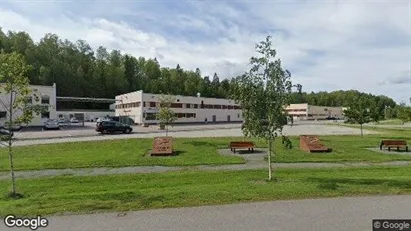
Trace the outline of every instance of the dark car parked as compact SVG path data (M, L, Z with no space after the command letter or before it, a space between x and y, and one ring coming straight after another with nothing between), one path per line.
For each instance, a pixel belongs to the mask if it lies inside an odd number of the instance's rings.
M0 129L0 140L4 141L9 140L9 138L14 136L14 133L9 131L10 130Z
M96 127L96 131L103 134L112 133L122 132L123 133L130 133L132 132L132 128L128 125L123 124L115 121L105 121L98 123Z

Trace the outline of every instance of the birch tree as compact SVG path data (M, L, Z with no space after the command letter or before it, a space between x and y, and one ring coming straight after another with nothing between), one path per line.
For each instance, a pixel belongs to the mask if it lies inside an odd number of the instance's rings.
M272 46L271 36L267 36L265 40L256 45L255 49L259 57L251 57L250 62L251 70L236 79L236 84L232 92L232 98L242 107L243 121L242 131L246 137L255 137L265 139L268 143L269 150L267 155L268 163L268 180L272 180L272 157L275 154L273 145L276 137L283 132L285 109L289 104L292 87L291 78L291 74L288 70L284 70L281 65L281 60L276 58L276 51Z
M12 147L13 141L13 127L23 124L28 124L33 119L35 114L38 114L45 110L43 108L29 103L28 98L31 97L31 91L28 78L26 74L30 67L24 62L23 57L19 54L14 52L9 54L0 53L0 106L6 113L6 120L5 124L8 129L8 135L3 135L1 144L7 147L10 167L10 172L12 184L12 189L9 196L13 198L18 198L22 196L21 194L17 193L14 170L13 153Z
M156 116L157 116L157 118L160 122L160 127L164 126L166 130L166 137L168 134L168 127L173 125L173 124L177 118L176 117L175 113L172 111L171 106L172 103L175 102L175 98L170 95L161 95L159 98L160 103L159 112Z

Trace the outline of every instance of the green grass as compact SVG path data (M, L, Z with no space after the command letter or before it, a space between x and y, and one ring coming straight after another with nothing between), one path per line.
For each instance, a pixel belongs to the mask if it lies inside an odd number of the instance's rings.
M401 125L404 123L400 120L398 119L391 119L389 120L384 120L377 122L379 123L375 123L373 124L388 125Z
M333 149L333 151L329 153L307 153L299 150L299 137L292 137L289 139L293 142L293 147L291 150L287 150L282 146L281 142L277 142L276 147L275 159L273 157L273 162L287 163L300 162L375 162L373 163L381 162L405 160L411 160L411 155L390 154L390 155L368 150L365 148L377 148L381 139L409 139L410 136L405 136L401 134L387 134L383 135L367 135L362 138L359 136L319 136L322 143L326 146Z
M62 213L83 213L101 211L122 211L172 207L224 204L229 203L274 200L363 195L411 194L411 172L409 167L373 167L371 168L321 169L278 169L275 173L278 182L266 182L267 172L263 170L205 172L191 171L148 174L117 175L77 177L70 176L34 179L22 179L17 181L19 192L23 193L25 198L17 200L10 199L5 196L10 186L10 181L0 181L0 215L13 214L21 216L57 214Z
M170 157L153 157L146 155L151 147L153 139L133 139L102 141L80 142L39 145L14 147L14 154L15 170L43 169L82 168L97 167L145 166L151 165L170 166L210 165L233 164L244 163L241 157L237 157L223 156L217 153L217 149L227 147L227 139L209 139L205 138L201 139L185 139L173 138L173 146L178 155ZM7 149L0 149L0 171L9 170Z
M229 141L243 140L242 137L221 137L217 138L174 138L174 149L178 152L178 156L166 157L153 157L146 155L152 144L152 139L136 139L66 143L14 147L14 161L16 170L56 169L73 168L108 167L137 166L182 166L205 165L240 164L245 162L242 158L235 156L223 156L218 153L218 149L227 148ZM275 155L274 162L359 162L381 162L399 160L411 160L411 155L384 154L368 150L365 148L377 147L381 139L408 139L411 135L411 131L389 130L391 132L378 135L356 136L320 136L321 141L328 147L332 148L334 152L317 154L304 152L299 149L299 137L290 137L293 144L293 149L287 151L281 143L281 138L277 139L275 145ZM9 166L7 149L0 149L0 171L8 171ZM261 140L255 140L257 147L266 148L268 144Z

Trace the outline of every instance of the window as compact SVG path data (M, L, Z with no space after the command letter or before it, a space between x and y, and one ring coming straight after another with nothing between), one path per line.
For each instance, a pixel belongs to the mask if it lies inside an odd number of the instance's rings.
M194 113L186 113L186 118L195 118L196 116L196 114Z
M48 98L43 98L42 96L41 100L41 104L49 104L50 103L50 99Z
M185 118L186 117L185 113L177 113L177 118Z
M146 107L146 102L143 102L143 107Z
M204 108L204 103L205 102L201 101L201 105L200 108Z
M186 104L186 108L191 108L191 105L190 104Z
M221 105L214 105L214 109L221 109Z
M223 105L223 109L227 109L228 107L225 105Z
M146 113L145 118L145 120L156 120L157 118L156 117L157 113Z
M48 118L46 119L50 118L50 112L42 112L41 114L41 118Z
M154 102L150 102L149 106L150 104L150 107L156 107L156 103Z
M194 104L194 108L197 109L198 108L198 104Z
M240 114L238 114L238 118L240 118Z
M0 118L6 118L7 114L7 112L5 111L0 111Z
M229 105L228 108L229 109L233 109L233 106Z
M170 109L171 108L183 108L183 105L180 103L171 103Z

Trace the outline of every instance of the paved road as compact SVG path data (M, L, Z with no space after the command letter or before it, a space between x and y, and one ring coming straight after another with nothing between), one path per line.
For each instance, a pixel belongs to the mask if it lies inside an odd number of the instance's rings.
M150 131L133 134L103 135L83 137L72 137L41 139L15 141L14 146L22 146L40 144L60 143L69 142L91 141L100 140L125 139L136 138L151 138L164 135L164 133ZM318 124L305 124L291 127L287 126L284 128L283 133L289 136L306 134L319 135L347 135L360 134L360 129L338 126L330 126ZM243 136L241 129L237 127L219 129L218 126L212 130L199 127L195 130L186 131L180 130L176 130L169 133L170 136L177 137L236 137ZM364 130L364 134L373 134L378 133L373 131Z
M37 230L52 231L132 231L156 231L160 230L177 231L200 231L204 230L245 231L255 230L262 231L317 231L321 230L344 231L350 230L361 231L372 231L372 219L378 218L387 219L411 219L411 195L398 196L347 197L338 198L280 201L234 204L230 205L151 210L123 213L125 214L112 213L85 215L77 215L49 217L50 227ZM9 230L4 227L0 226L0 230ZM22 229L9 229L13 230L24 230Z

